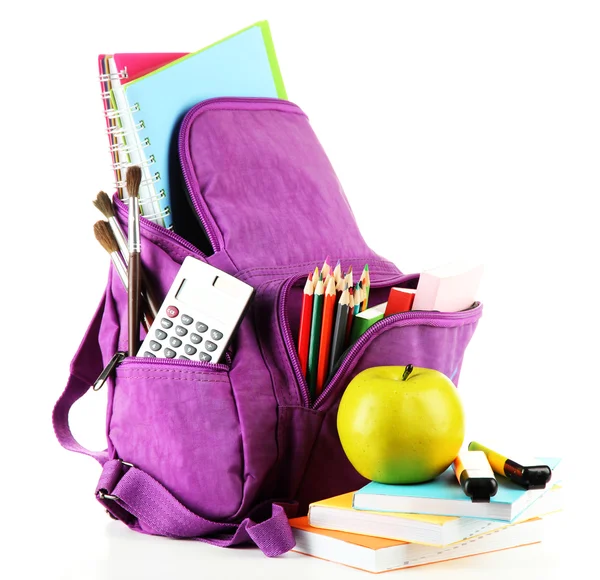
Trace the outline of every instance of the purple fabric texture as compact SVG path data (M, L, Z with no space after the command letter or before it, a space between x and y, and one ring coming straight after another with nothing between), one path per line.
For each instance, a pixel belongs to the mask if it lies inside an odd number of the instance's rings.
M159 298L164 297L183 259L190 254L241 278L256 288L256 295L232 343L226 365L161 359L125 358L108 382L107 451L96 458L105 464L100 487L120 500L100 499L112 514L137 531L178 537L221 538L220 546L253 540L268 556L284 552L293 546L282 504L296 504L298 515L306 513L309 503L332 495L352 491L367 483L346 460L337 435L335 413L348 382L360 371L373 366L410 364L438 369L458 382L463 356L483 310L481 305L460 313L403 313L384 320L345 353L343 362L320 398L312 402L299 369L295 345L303 280L326 257L357 269L368 263L371 276L371 304L383 301L392 285L415 287L418 275L403 275L396 266L368 249L335 174L304 113L286 100L231 98L206 101L191 109L182 123L179 146L182 168L195 208L210 238L215 253L206 257L179 236L142 219L142 262ZM82 395L117 350L127 350L127 296L111 269L104 298L72 364L70 384L55 408L55 429L62 444L75 451L86 452L71 439L66 416L72 401ZM276 504L256 521L250 518L257 506ZM120 220L126 226L126 207L114 196ZM125 470L118 459L135 465ZM221 530L231 535L224 541Z

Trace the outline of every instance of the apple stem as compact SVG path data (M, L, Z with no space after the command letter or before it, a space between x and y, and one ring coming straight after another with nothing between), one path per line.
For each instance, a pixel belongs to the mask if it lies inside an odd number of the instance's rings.
M402 380L405 381L412 372L413 370L413 365L408 364L406 367L402 377Z

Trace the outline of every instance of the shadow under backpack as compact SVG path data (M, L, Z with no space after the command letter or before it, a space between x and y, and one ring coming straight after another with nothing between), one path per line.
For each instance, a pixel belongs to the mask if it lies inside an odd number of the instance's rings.
M308 273L328 255L335 264L339 258L343 270L368 264L371 278L370 303L384 302L392 286L416 287L418 274L404 275L396 266L371 250L363 239L345 195L327 157L302 110L288 101L262 98L219 98L201 102L188 111L179 130L179 158L191 205L213 252L203 253L184 238L142 217L142 265L159 298L164 298L184 258L191 255L241 279L256 289L254 298L228 349L224 364L168 359L126 357L112 369L105 386L108 390L106 431L107 449L97 453L79 445L69 429L69 408L89 390L116 353L127 350L127 294L111 266L104 295L72 362L67 386L53 410L53 424L58 440L66 449L93 456L103 468L94 494L110 515L138 532L177 538L193 538L224 547L253 541L268 557L285 553L295 545L287 517L306 514L310 502L355 490L368 483L348 462L337 435L336 418L339 401L349 381L361 371L373 366L410 364L440 370L457 384L465 350L481 316L482 304L462 312L412 311L389 316L375 324L344 352L338 367L316 400L311 400L296 351L303 286ZM115 194L113 199L119 221L126 232L128 208Z

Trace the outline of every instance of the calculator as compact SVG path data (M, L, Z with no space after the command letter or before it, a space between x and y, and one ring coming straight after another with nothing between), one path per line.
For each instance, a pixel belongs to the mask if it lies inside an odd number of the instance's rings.
M216 363L220 362L232 337L240 323L254 294L253 287L220 270L193 257L186 257L183 262L137 354L138 357L180 359Z

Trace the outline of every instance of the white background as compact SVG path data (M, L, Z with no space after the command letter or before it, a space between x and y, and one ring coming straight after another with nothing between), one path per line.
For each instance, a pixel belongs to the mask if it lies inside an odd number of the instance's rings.
M467 438L496 443L502 450L562 456L568 469L566 511L547 522L548 539L541 545L390 574L412 577L494 577L561 578L595 546L578 528L597 507L598 341L598 162L600 150L599 12L594 2L215 2L18 2L2 9L2 274L4 303L2 343L2 460L0 521L5 532L0 567L13 567L3 578L202 578L243 576L248 578L367 577L364 573L294 554L269 561L256 550L230 550L139 535L110 520L92 496L100 470L93 460L64 451L51 429L51 411L66 382L69 365L103 290L110 261L93 237L92 224L101 217L91 202L99 190L113 191L96 68L98 53L137 51L193 51L264 18L269 20L289 98L305 109L340 178L367 241L406 272L414 272L458 258L479 258L486 266L480 293L485 312L466 354L459 390L467 413ZM90 393L74 408L72 426L83 445L104 447L104 394Z

